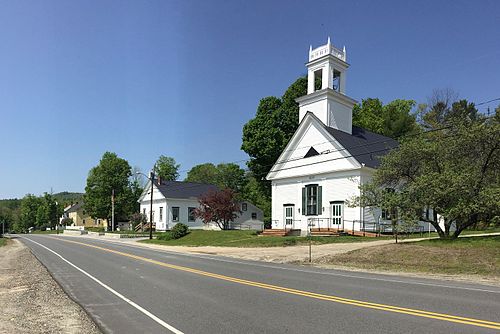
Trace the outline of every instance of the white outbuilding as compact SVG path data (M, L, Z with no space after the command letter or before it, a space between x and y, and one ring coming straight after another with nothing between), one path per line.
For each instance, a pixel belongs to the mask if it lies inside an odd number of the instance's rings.
M165 231L170 229L178 223L182 223L193 229L218 229L214 224L204 224L202 220L194 216L194 210L199 207L199 198L203 195L211 191L217 191L218 189L215 185L199 183L178 181L163 181L155 180L153 186L153 211L152 209L153 224L157 231ZM263 211L248 201L240 201L241 211L235 221L231 223L230 227L234 229L248 229L263 230ZM149 180L146 186L138 201L140 204L140 212L146 216L149 222L151 202L151 184Z

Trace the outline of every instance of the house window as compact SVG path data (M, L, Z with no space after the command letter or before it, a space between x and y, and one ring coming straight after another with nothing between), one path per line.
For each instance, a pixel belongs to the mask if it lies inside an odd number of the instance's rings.
M159 220L160 222L163 221L163 207L159 207Z
M304 215L318 215L322 213L322 202L321 197L322 187L315 184L313 185L308 185L302 189L302 202L303 206L302 210Z
M143 208L143 215L146 215L146 208Z
M179 220L179 207L172 207L172 221L174 222L178 222Z
M193 222L195 221L195 217L194 213L196 208L192 207L188 207L188 222Z
M247 203L242 203L242 211L247 211Z
M252 220L256 220L257 218L257 213L253 212L251 215Z

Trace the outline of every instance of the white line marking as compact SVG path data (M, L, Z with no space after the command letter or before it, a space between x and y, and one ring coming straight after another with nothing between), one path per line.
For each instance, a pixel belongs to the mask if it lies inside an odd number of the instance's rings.
M395 283L420 285L441 288L475 291L500 294L500 290L490 290L478 288L467 287L421 282L410 280L406 281L388 278L368 277L346 274L335 273L330 271L326 272L294 268L288 268L275 265L261 264L248 261L249 262L245 262L234 260L229 260L224 255L220 255L220 257L225 257L225 259L219 258L215 258L209 255L199 254L190 254L167 250L152 248L139 245L134 245L118 241L91 239L85 239L80 237L70 236L66 236L64 237L77 238L81 238L81 240L93 240L104 244L109 243L114 244L118 246L135 248L143 250L151 250L163 253L188 257L213 260L215 261L267 268L316 274L349 278L361 279ZM384 275L382 274L374 274L377 275Z
M98 279L77 266L69 261L59 254L51 249L35 241L24 237L20 237L34 243L54 254L73 267L112 293L132 306L152 319L162 326L166 328L173 333L180 334L184 334L183 332L170 325L136 303L121 294L102 282Z

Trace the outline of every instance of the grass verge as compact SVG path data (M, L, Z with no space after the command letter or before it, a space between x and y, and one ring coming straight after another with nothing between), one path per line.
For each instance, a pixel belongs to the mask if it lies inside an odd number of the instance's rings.
M7 239L2 237L1 239L0 237L0 247L5 246L7 242Z
M33 234L57 234L57 230L46 230L44 231L37 230L30 232ZM61 231L60 229L59 233L63 233L62 229Z
M354 251L338 256L329 256L316 260L320 263L337 265L362 269L388 271L446 274L453 275L477 275L500 278L500 236L486 236L482 237L475 237L461 238L454 240L444 240L434 239L411 243L402 243L371 247Z
M308 245L309 239L305 237L287 236L289 237L269 236L260 236L254 231L242 230L220 231L192 230L189 234L181 238L173 240L160 240L156 239L139 241L141 242L174 246L207 246L230 247L278 247L300 245ZM311 237L312 244L342 243L381 240L381 238L367 238L352 236L343 236L339 237Z

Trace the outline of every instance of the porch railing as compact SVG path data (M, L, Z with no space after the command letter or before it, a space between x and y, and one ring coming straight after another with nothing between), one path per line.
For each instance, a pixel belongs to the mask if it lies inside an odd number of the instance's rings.
M284 219L284 224L285 230L289 230L293 229L297 226L296 223L297 222L301 223L301 220L293 219Z
M324 230L335 229L339 229L343 230L344 228L344 222L343 220L340 224L336 222L339 220L335 218L308 218L308 227L316 229L320 231L323 229Z

